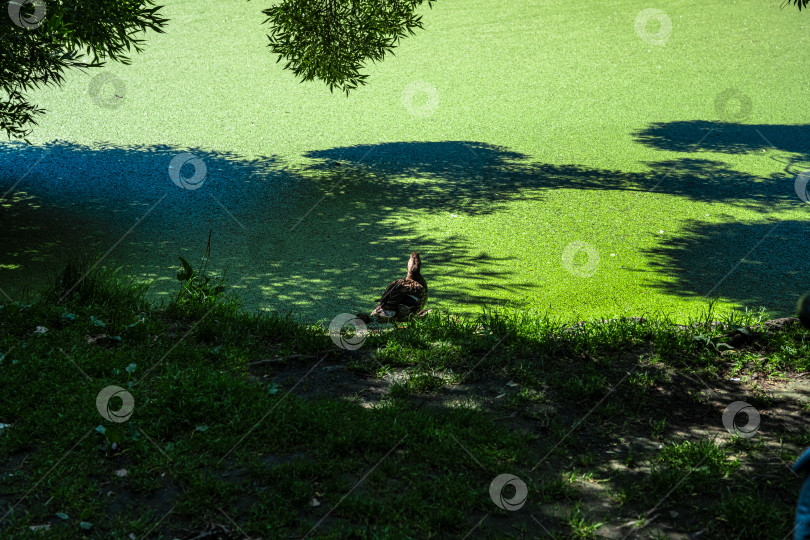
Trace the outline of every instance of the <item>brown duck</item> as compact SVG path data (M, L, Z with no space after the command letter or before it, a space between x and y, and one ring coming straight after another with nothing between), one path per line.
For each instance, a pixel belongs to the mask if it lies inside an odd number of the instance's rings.
M428 311L422 311L428 296L428 288L425 280L421 273L421 262L419 253L413 252L410 256L407 275L404 279L399 279L389 284L380 298L375 301L379 304L369 315L363 314L358 314L358 318L368 323L373 319L383 322L394 322L403 321L415 316L423 316Z

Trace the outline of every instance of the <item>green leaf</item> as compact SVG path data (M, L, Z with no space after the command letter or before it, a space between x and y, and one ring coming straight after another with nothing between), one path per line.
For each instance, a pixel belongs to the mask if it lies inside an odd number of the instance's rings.
M85 530L89 530L92 528L93 524L89 522L83 521L79 523L80 528L81 528Z
M178 271L177 276L178 281L187 281L192 277L194 272L193 269L186 259L180 256L179 258L183 266L182 270Z
M131 374L135 372L136 368L137 367L135 363L130 363L125 369L127 372Z
M67 520L69 517L66 513L60 512L59 512L55 514L55 516L63 520Z
M91 315L90 318L92 322L95 326L106 327L106 323L105 323L99 319Z

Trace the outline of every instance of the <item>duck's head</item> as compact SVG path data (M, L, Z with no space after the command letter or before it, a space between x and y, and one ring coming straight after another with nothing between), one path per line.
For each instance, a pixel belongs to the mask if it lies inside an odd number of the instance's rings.
M418 252L412 252L408 264L408 275L419 274L421 269L421 261L420 256Z

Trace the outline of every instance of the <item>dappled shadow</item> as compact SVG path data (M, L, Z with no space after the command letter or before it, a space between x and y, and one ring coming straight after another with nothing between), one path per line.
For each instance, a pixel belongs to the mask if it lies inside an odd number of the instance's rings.
M670 295L721 297L746 305L761 306L772 309L782 305L794 305L796 301L807 289L807 277L810 273L810 222L791 220L775 220L763 223L709 223L694 220L685 224L684 233L665 245L646 250L651 266L657 273L670 277L667 281L652 280L650 286Z
M4 207L0 219L0 282L13 287L21 282L29 283L58 268L68 256L83 250L109 253L108 263L112 261L125 266L127 272L161 280L173 279L171 268L178 264L177 255L190 257L202 254L208 229L215 229L219 237L234 234L241 228L225 209L234 206L242 216L262 216L266 205L287 198L293 179L273 157L250 160L225 152L211 152L197 148L189 150L165 145L143 146L99 145L92 147L57 140L37 148L13 143L0 145L0 193ZM182 151L190 151L204 160L207 170L205 181L198 190L183 190L173 184L167 171L171 160ZM189 178L195 170L188 164L182 173Z
M797 204L791 178L781 173L765 178L739 173L720 161L694 158L648 162L649 171L635 172L533 162L530 157L503 147L475 141L397 142L334 148L306 153L304 164L285 163L277 156L244 157L229 152L161 145L145 146L83 145L58 140L37 148L12 143L0 145L0 196L8 192L0 219L0 287L17 291L59 266L67 254L92 247L131 274L155 280L152 292L155 298L168 298L177 288L175 277L179 254L196 264L204 250L209 230L213 230L211 265L216 270L228 269L228 280L251 308L287 311L309 318L368 309L388 282L404 274L408 252L422 251L433 308L447 302L468 312L478 312L480 305L502 303L505 298L529 298L541 295L540 283L520 281L514 268L522 263L517 257L496 255L484 246L474 245L459 229L442 226L426 232L422 219L439 216L478 216L502 212L511 201L531 201L541 206L548 190L569 189L599 191L657 192L701 202L717 202L767 213ZM197 190L181 189L169 179L168 168L174 156L189 151L206 163L207 177ZM182 175L189 178L195 170L186 164ZM510 230L522 225L506 223Z
M810 125L806 124L789 125L767 124L741 124L715 121L693 120L689 121L655 122L635 134L636 140L648 146L661 150L684 152L704 151L733 154L741 154L774 150L795 154L794 158L784 163L789 165L798 161L804 163L806 168L810 159ZM787 171L793 174L801 171Z
M505 292L528 292L535 286L517 282L511 269L513 261L470 245L461 234L424 235L416 228L414 218L388 219L387 211L374 201L380 191L343 193L329 188L342 172L299 171L279 162L276 157L242 158L231 153L163 146L84 146L58 140L41 148L10 144L0 146L0 162L8 165L0 179L0 194L8 192L0 219L0 287L16 292L57 268L71 254L92 248L100 255L110 251L106 261L124 266L125 272L156 280L151 292L166 299L177 287L174 276L180 254L196 265L204 251L209 229L213 231L211 266L216 270L228 269L228 280L250 306L309 316L368 309L388 282L404 273L408 254L415 249L422 251L427 279L434 284L436 277L459 282L453 287L432 287L431 299L469 305L475 312L480 304L501 302ZM168 175L169 164L177 154L188 151L204 161L208 174L199 189L185 190L174 185ZM187 178L195 171L189 164L182 171Z
M496 212L512 199L543 201L543 191L562 189L630 191L653 191L703 202L718 202L759 211L771 211L791 205L796 199L791 176L780 172L765 178L743 173L717 160L689 158L646 162L650 171L634 172L586 167L578 165L558 165L533 162L530 157L495 145L465 141L444 141L440 142L401 142L345 147L309 152L305 156L319 161L304 170L335 174L335 161L351 165L351 172L341 174L342 184L366 192L380 186L388 189L384 194L390 213L416 209L465 213L475 215Z
M736 495L749 492L742 475L730 476L719 473L715 462L691 478L699 490L686 483L688 470L677 470L670 478L652 473L663 448L688 442L713 441L719 448L732 444L733 437L723 425L724 408L741 399L762 411L763 419L756 441L786 440L786 450L751 451L738 441L736 450L725 449L758 472L745 474L747 481L759 475L781 479L765 485L770 497L780 497L780 509L792 508L800 481L784 467L789 454L806 434L806 419L800 408L810 395L806 384L789 391L768 381L768 396L751 391L749 376L730 378L728 371L698 376L681 356L670 363L644 361L651 351L645 346L616 355L561 356L539 360L539 350L529 346L511 360L536 367L539 362L545 373L535 386L484 369L457 385L447 385L437 391L410 397L408 410L426 409L437 424L447 427L446 413L466 403L475 403L475 416L497 419L499 426L514 433L527 432L532 442L523 458L505 463L478 462L487 456L468 431L455 433L449 452L458 452L466 473L476 477L484 488L498 475L508 470L530 485L525 510L488 516L485 525L478 521L495 508L472 508L465 522L449 525L460 537L477 523L494 538L520 527L542 537L545 528L563 533L569 529L568 512L577 500L581 500L591 521L605 523L598 537L646 538L657 525L675 531L697 530L706 524L706 517L733 517L713 505ZM396 382L407 380L407 370L387 366L384 379L358 374L347 368L363 351L343 351L344 358L331 358L327 365L314 365L315 360L259 367L256 373L268 373L278 385L307 376L306 388L295 389L295 394L308 398L337 398L354 402L373 412ZM652 528L638 528L632 520L655 505L661 514ZM574 383L600 380L601 389L589 389ZM542 397L536 401L518 398L533 393ZM690 467L701 457L692 453ZM508 347L513 343L509 338L500 346ZM412 438L402 446L411 449Z

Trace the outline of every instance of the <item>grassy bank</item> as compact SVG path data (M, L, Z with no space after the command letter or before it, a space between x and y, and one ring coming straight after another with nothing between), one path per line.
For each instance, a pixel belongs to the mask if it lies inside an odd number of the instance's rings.
M0 306L0 537L42 537L195 538L208 531L220 538L453 538L534 538L551 532L555 538L679 538L703 530L703 538L782 538L789 532L800 481L786 467L810 441L807 425L808 393L800 383L810 361L807 332L794 324L763 326L767 313L711 313L682 327L656 316L587 322L553 320L539 313L483 310L478 317L459 318L442 312L397 328L371 328L356 351L337 347L323 324L308 325L276 314L249 312L195 272L172 301L159 306L144 301L144 287L112 271L74 264L55 277L49 291L28 303L8 302ZM731 435L722 424L723 410L734 401L745 401L757 409L762 419L754 437ZM490 495L491 482L504 472L516 476L528 489L523 507L513 511L499 508ZM133 396L132 416L121 422L104 419L96 399L111 384ZM127 411L121 392L110 400L110 411ZM509 501L517 493L513 483L499 493Z

